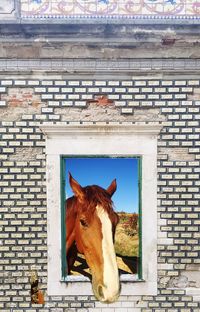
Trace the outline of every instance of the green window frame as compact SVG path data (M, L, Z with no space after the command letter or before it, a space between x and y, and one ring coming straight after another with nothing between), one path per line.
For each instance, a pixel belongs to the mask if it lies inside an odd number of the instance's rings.
M69 155L71 156L65 155L60 155L60 187L61 193L60 191L61 199L61 271L62 281L67 281L68 279L67 271L66 248L66 237L65 214L65 200L66 202L65 194L66 172L66 164L65 160L68 158L111 158L134 158L138 160L137 164L138 166L138 208L139 222L138 220L139 228L139 250L138 254L139 260L138 270L137 274L127 274L126 273L127 277L132 276L137 276L136 281L143 281L142 262L142 156L133 155L127 156L119 155L115 156L109 155Z

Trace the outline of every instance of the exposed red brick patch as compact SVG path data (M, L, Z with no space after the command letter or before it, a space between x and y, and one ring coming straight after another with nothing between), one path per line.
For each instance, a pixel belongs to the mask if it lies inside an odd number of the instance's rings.
M24 105L23 101L18 99L14 96L9 98L7 104L8 102L8 106L13 107L24 107Z
M36 94L34 94L34 90L31 88L25 88L27 89L21 88L10 88L7 95L4 95L4 99L7 101L8 107L28 107L32 106L36 108L41 105L41 102L40 95Z
M38 292L38 304L44 304L45 303L44 298L44 294L40 289Z
M36 108L41 105L41 102L37 101L32 101L32 106Z
M113 100L109 99L107 95L95 95L94 99L88 100L87 103L94 103L98 105L109 105L114 103Z
M34 304L42 304L46 303L44 301L44 293L40 290L39 289L39 284L37 271L33 271L35 272L32 272L30 280L31 286L31 303Z

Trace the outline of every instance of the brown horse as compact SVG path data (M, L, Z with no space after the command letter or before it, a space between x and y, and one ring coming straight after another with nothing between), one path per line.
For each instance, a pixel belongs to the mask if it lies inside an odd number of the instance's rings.
M94 294L99 301L106 302L113 302L118 298L120 290L119 281L119 276L114 247L114 235L116 226L119 220L118 216L113 210L111 198L116 189L116 180L114 180L106 190L100 187L95 185L83 187L69 174L69 182L74 194L74 196L66 200L66 247L68 270L69 274L76 258L77 252L84 254L87 263L90 269L92 277L92 285Z

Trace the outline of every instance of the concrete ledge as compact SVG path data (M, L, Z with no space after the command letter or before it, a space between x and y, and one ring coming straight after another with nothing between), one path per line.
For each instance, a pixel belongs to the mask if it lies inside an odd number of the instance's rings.
M161 72L159 71L168 72L200 72L200 59L167 59L161 58L163 59L129 59L111 60L103 59L105 60L91 59L0 59L0 71L18 71L22 72L33 71L57 72L76 73L87 73L94 72L99 73L126 72L138 73L150 71L155 72Z

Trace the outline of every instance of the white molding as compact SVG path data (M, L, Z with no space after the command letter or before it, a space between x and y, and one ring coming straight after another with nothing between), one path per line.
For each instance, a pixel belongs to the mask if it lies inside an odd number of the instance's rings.
M60 135L62 136L67 133L68 134L74 134L76 133L85 135L85 133L94 134L111 133L116 135L120 133L120 134L135 133L139 134L142 133L148 135L154 134L158 134L160 131L162 127L159 123L153 124L137 123L133 124L102 124L100 123L88 125L82 124L73 125L73 122L72 124L64 125L44 125L40 126L40 128L43 132L45 134L48 136L50 135L55 136Z
M47 170L47 202L48 242L48 295L70 295L74 294L87 295L93 295L90 282L67 282L61 281L61 220L60 211L60 155L106 155L118 156L137 155L142 157L142 244L143 248L142 257L142 261L143 281L121 281L121 295L156 295L157 291L157 187L157 135L161 129L161 125L148 125L139 123L136 125L125 124L113 125L81 125L83 124L58 126L41 125L40 128L46 136Z

